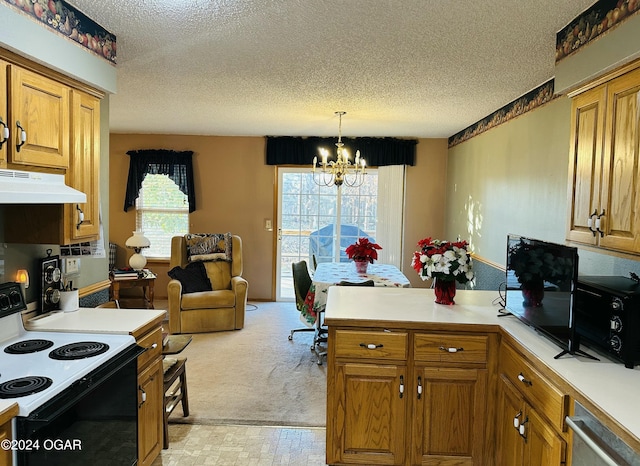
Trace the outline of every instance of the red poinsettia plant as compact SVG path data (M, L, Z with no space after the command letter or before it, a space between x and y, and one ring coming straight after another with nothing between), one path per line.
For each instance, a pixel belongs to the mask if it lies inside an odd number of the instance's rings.
M367 261L372 264L378 257L377 249L381 251L382 247L375 243L371 242L366 238L359 238L355 243L348 246L345 251L349 259L353 259L355 261Z
M468 243L464 241L451 242L428 238L418 241L418 249L414 254L412 262L412 266L423 280L435 278L445 281L456 281L460 283L466 283L472 280L474 276L472 261L470 253L468 251Z

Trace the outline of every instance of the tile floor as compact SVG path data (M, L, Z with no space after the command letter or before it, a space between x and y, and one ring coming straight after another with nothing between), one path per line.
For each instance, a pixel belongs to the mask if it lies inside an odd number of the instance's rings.
M310 428L235 425L207 425L169 424L170 441L168 450L163 450L152 466L178 466L201 465L248 466L285 465L306 466L325 466L325 428L318 427Z
M180 466L203 465L232 466L264 466L279 465L302 466L326 466L325 460L326 432L324 427L292 427L270 426L228 425L198 425L169 423L169 448L162 451L151 466ZM167 300L156 300L156 309L166 309Z

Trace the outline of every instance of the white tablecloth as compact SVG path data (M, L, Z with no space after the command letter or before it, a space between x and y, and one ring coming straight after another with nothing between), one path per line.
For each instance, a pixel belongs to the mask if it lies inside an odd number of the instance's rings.
M366 275L357 273L354 262L319 263L314 274L312 284L305 300L305 307L301 314L301 320L309 326L314 326L318 315L326 307L327 293L330 286L335 285L342 281L354 282L356 283L373 280L375 286L398 287L410 287L410 283L406 276L395 266L384 264L369 264Z

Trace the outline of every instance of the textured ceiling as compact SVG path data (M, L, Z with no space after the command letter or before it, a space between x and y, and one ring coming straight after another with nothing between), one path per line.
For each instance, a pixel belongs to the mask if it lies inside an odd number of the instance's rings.
M592 4L593 0L322 0L152 0L141 2L114 0L70 0L73 5L117 36L117 94L110 97L110 126L112 132L226 135L306 135L329 136L337 134L337 109L348 112L343 119L343 136L449 137L554 76L555 33Z

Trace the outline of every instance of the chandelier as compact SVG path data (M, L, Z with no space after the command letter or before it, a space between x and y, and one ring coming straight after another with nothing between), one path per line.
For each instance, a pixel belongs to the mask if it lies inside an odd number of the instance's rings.
M341 138L341 124L342 116L347 113L343 111L339 111L334 114L339 116L339 129L338 140L335 144L337 148L336 155L336 161L328 161L329 151L323 147L319 149L322 162L318 163L318 156L314 157L312 169L314 182L321 186L341 186L343 183L351 187L356 187L362 185L366 171L366 163L364 159L360 157L360 150L356 151L355 160L353 163L349 160L350 155L344 147ZM318 175L316 169L319 165L321 169Z

